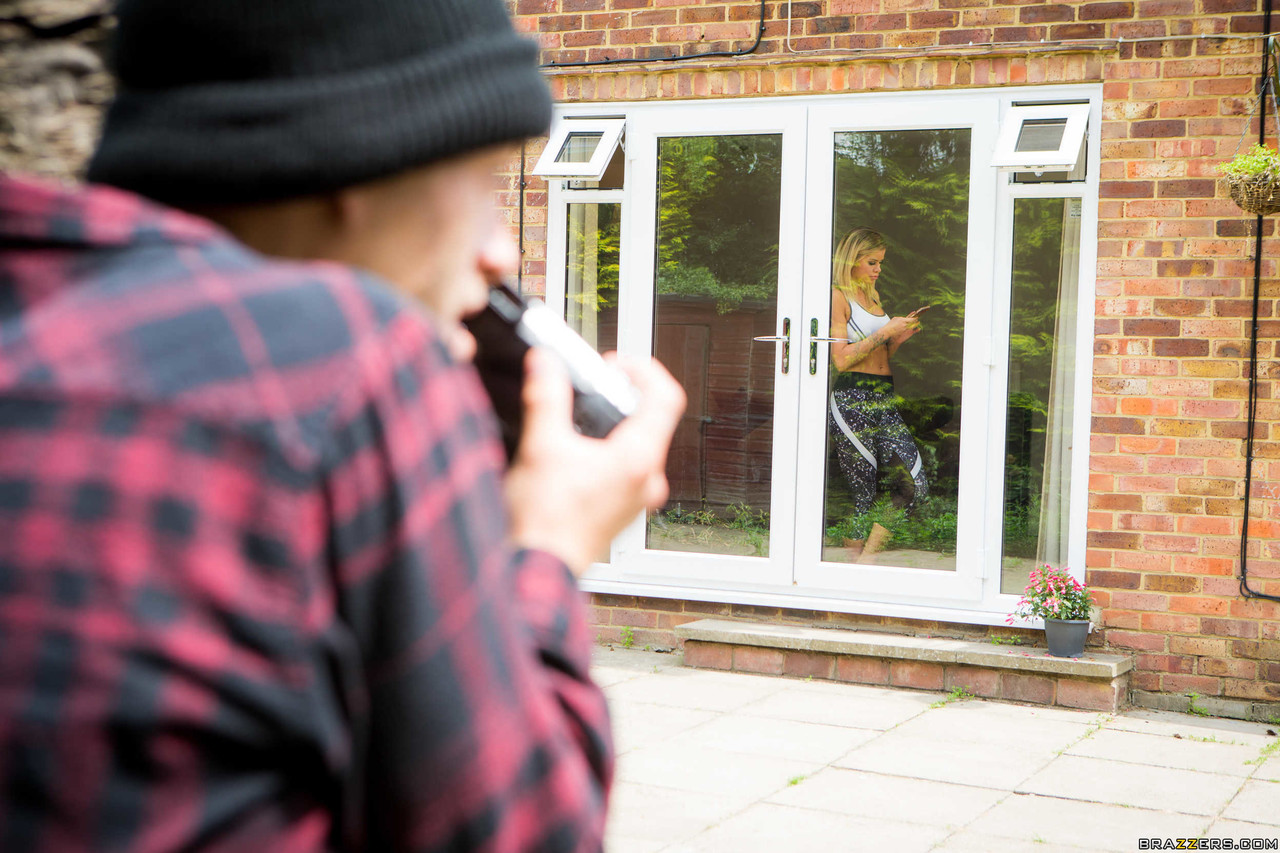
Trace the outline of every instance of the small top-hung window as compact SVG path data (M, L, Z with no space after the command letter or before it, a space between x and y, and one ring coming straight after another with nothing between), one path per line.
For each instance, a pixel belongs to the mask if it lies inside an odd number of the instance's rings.
M625 122L625 119L585 119L564 117L553 125L548 143L533 170L533 174L549 178L561 178L585 181L599 181L608 168L619 143Z
M992 162L993 166L1005 171L1041 173L1074 173L1084 163L1084 141L1090 105L1084 104L1018 105L1010 108L1001 126Z

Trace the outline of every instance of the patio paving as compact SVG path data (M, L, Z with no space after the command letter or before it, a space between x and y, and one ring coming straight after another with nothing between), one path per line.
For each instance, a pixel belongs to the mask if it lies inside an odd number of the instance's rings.
M1111 714L987 701L949 694L684 668L679 654L600 647L593 668L611 701L619 759L606 846L607 853L827 853L838 851L1137 851L1140 839L1265 839L1280 849L1280 739L1276 726L1145 710Z

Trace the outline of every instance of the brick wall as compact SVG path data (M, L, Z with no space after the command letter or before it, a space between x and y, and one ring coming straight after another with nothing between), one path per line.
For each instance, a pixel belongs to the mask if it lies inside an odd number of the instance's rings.
M674 63L651 60L678 55L751 48L760 8L758 2L700 3L687 0L513 0L518 27L540 41L545 63L644 58L640 64L546 70L558 100L583 101L652 98L709 98L1050 83L1102 82L1104 91L1087 572L1102 610L1106 645L1136 654L1135 689L1253 701L1280 701L1280 604L1242 598L1237 577L1245 469L1244 453L1255 220L1238 209L1215 179L1214 167L1257 138L1252 99L1261 67L1260 39L1246 37L1263 31L1262 0L1155 0L1050 3L977 0L830 0L792 3L791 51L785 45L787 3L767 1L765 37L751 55ZM1280 596L1280 406L1275 399L1279 239L1269 217L1263 224L1258 400L1249 553L1251 586ZM633 627L634 642L668 642L670 624L722 606L597 597L601 638L617 641L622 623ZM524 198L525 287L537 293L545 273L545 182L529 179ZM519 187L514 177L507 198L513 223ZM904 623L904 630L938 630Z

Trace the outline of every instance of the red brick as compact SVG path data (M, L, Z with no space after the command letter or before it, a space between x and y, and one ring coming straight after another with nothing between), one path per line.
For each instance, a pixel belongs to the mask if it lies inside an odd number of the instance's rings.
M959 688L979 697L990 698L998 698L1001 694L1001 680L999 671L977 667L961 666L947 666L944 672L944 689L953 690Z
M1087 3L1080 7L1078 15L1080 20L1126 19L1133 17L1133 4L1129 2L1099 2L1097 3Z
M1181 338L1158 338L1153 341L1153 355L1163 357L1205 357L1209 355L1209 341L1201 339Z
M1135 181L1105 180L1100 182L1099 192L1102 199L1120 198L1154 198L1155 183L1151 181Z
M791 676L831 679L835 670L835 656L831 654L795 650L785 652L783 668L783 674Z
M782 650L748 646L734 646L733 651L733 670L738 671L774 675L782 675L784 666L784 654Z
M1073 23L1071 24L1061 24L1050 27L1049 36L1051 40L1078 39L1098 39L1106 37L1106 28L1104 24L1092 23Z
M1235 678L1253 680L1258 678L1258 664L1250 661L1211 659L1203 659L1198 662L1197 671L1199 675L1214 677Z
M941 664L912 661L893 661L890 666L890 683L896 686L927 690L942 690L944 685L944 668Z
M1166 638L1162 636L1140 632L1120 631L1111 630L1107 632L1107 644L1120 648L1153 652L1163 652L1166 647Z
M1236 619L1225 619L1205 618L1201 620L1202 632L1207 635L1232 637L1244 639L1255 639L1258 635L1258 626L1256 622Z
M1134 418L1108 417L1094 417L1093 422L1094 433L1130 435L1145 435L1145 423L1142 419Z
M1087 535L1087 543L1089 547L1096 548L1131 550L1138 548L1140 541L1140 534L1132 533L1111 532L1101 531L1089 531Z
M1199 586L1199 581L1194 577L1171 575L1149 575L1143 578L1143 589L1166 592L1182 593L1195 592Z
M1161 683L1166 692L1183 693L1195 692L1207 696L1216 696L1221 694L1222 685L1220 679L1213 677L1171 673L1164 676Z
M1004 672L1001 679L1001 697L1006 700L1046 705L1054 705L1055 695L1055 680L1047 677L1008 672Z
M1138 654L1136 664L1139 669L1147 671L1158 671L1164 673L1178 673L1189 674L1193 672L1192 658L1183 656L1159 654Z
M867 684L876 684L887 685L890 681L890 669L889 662L881 658L853 657L840 656L836 662L836 679L840 681Z
M1019 10L1019 21L1026 24L1045 23L1054 23L1074 20L1075 11L1073 7L1065 4L1028 5Z
M1123 696L1121 685L1108 682L1101 682L1070 679L1062 679L1057 683L1056 704L1066 707L1103 711L1113 711L1119 709Z
M1157 337L1175 337L1181 335L1181 326L1179 320L1133 319L1124 321L1123 328L1123 334L1127 337L1140 337L1144 336Z
M1091 586L1112 589L1127 589L1132 590L1140 588L1141 576L1135 572L1131 572L1100 570L1093 570L1088 573L1088 581Z

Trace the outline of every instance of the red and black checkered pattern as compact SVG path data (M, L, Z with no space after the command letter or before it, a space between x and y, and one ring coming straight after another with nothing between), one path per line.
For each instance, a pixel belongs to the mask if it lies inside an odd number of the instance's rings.
M201 220L101 187L73 193L0 175L0 851L29 851L598 850L612 762L605 701L588 676L589 637L576 584L562 563L540 552L514 552L506 545L497 428L472 368L451 361L426 319L382 285L340 265L273 262L252 253Z

